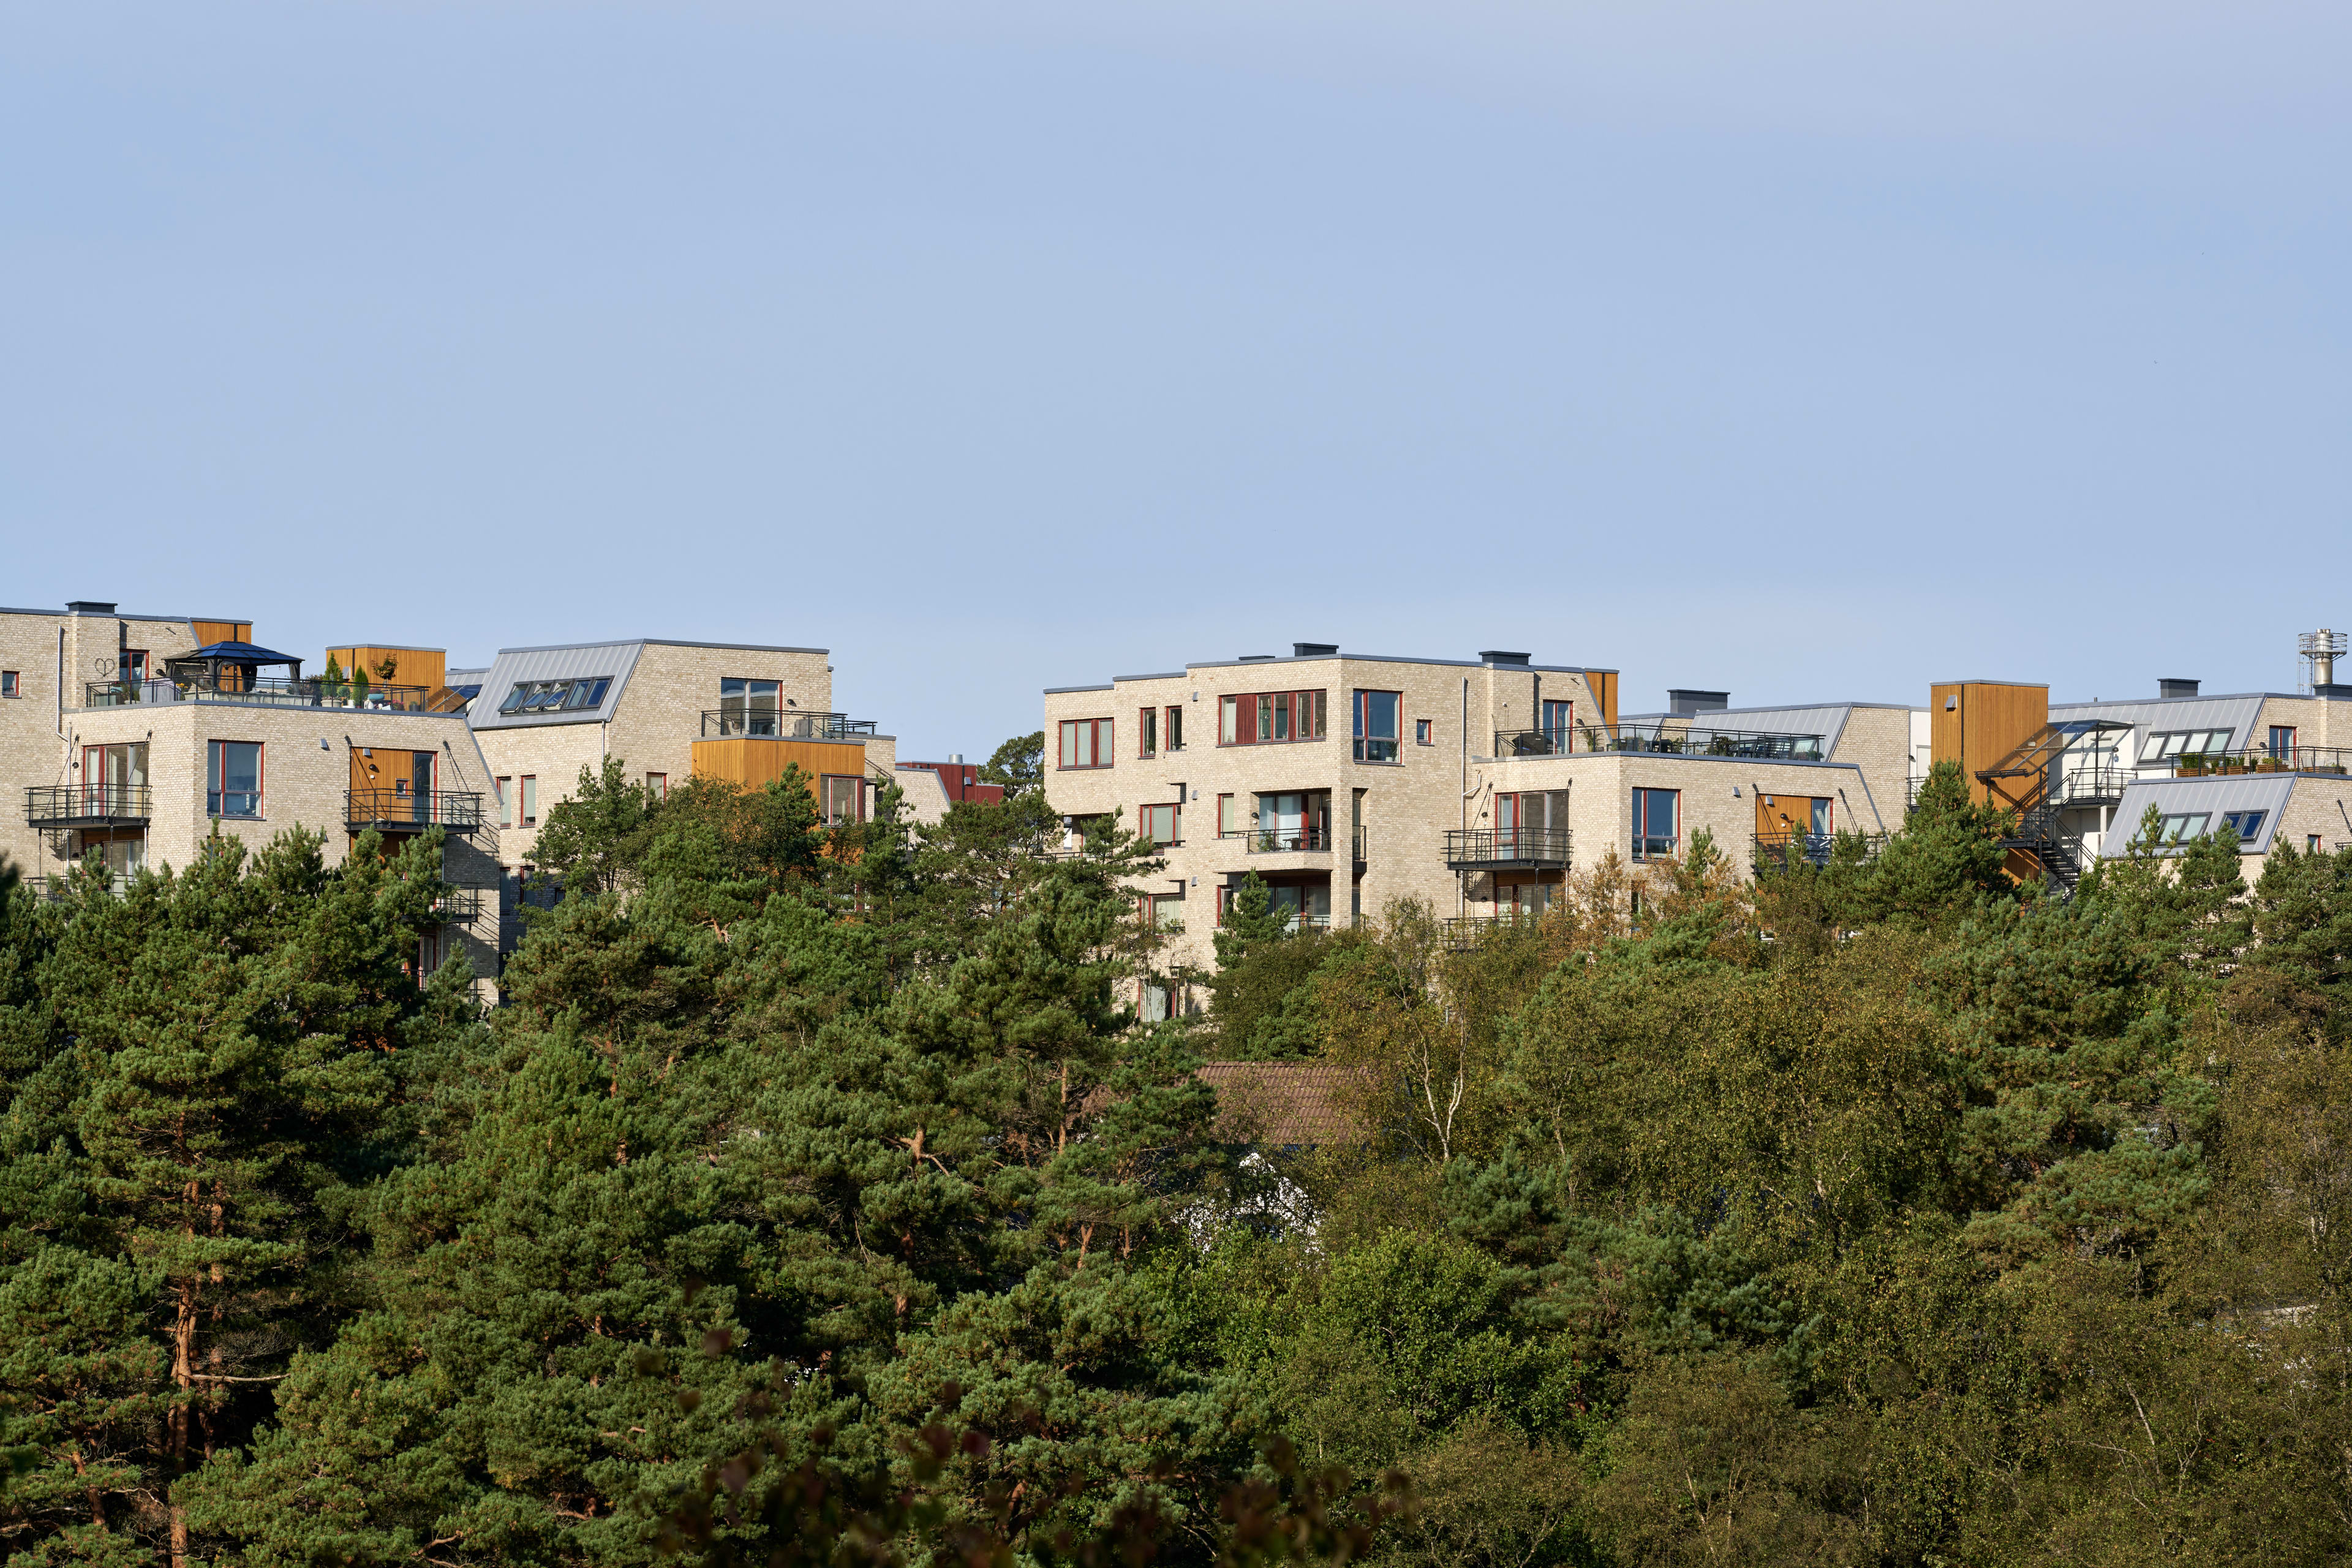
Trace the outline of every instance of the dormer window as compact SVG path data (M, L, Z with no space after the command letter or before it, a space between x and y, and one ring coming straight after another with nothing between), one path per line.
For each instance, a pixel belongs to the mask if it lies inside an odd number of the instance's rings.
M498 711L507 715L592 710L601 706L611 685L610 678L586 678L560 680L516 683Z

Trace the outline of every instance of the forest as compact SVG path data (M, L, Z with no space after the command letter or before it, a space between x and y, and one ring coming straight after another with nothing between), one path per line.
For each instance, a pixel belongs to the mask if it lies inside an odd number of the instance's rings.
M1543 918L1462 939L1433 910L1401 904L1361 929L1295 933L1248 889L1216 932L1213 973L1171 975L1129 889L1150 854L1114 819L1065 853L1028 741L991 764L1006 801L827 828L799 779L751 793L701 781L655 800L612 765L549 813L523 934L486 1007L462 962L416 973L440 884L438 839L362 840L341 866L299 832L113 889L87 868L62 898L7 895L0 950L0 1551L24 1565L845 1563L1918 1564L2314 1563L2352 1556L2352 1052L2342 1006L2352 953L2352 855L2276 850L2252 889L2224 836L2107 860L2063 901L2005 874L2000 821L1939 767L1901 834L1749 878L1702 837L1679 860L1577 875ZM1202 1068L1314 1084L1332 1133L1290 1142ZM1208 1005L1150 1023L1124 1001L1146 974Z

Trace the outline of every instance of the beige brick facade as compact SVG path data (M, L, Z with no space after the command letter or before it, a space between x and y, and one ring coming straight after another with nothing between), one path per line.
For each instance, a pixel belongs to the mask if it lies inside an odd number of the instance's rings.
M1460 890L1444 858L1444 832L1467 826L1474 758L1493 748L1495 732L1535 727L1546 700L1572 703L1577 717L1601 714L1593 678L1615 673L1490 659L1477 662L1313 655L1190 665L1182 672L1119 678L1106 686L1049 691L1045 697L1046 797L1056 811L1072 819L1115 812L1133 829L1144 806L1181 805L1180 840L1166 849L1167 868L1138 892L1181 900L1182 935L1170 946L1167 963L1211 968L1219 890L1254 870L1277 885L1322 893L1332 923L1376 914L1396 900L1417 899L1445 914L1455 911ZM1222 698L1303 691L1323 693L1324 735L1237 745L1220 743ZM1261 851L1248 832L1260 796L1297 793L1328 797L1327 837L1317 847ZM1359 692L1393 692L1401 697L1396 761L1358 760L1353 723ZM1065 721L1111 721L1108 765L1064 767L1059 730ZM1164 742L1168 709L1181 710L1182 746L1171 752ZM1154 754L1140 755L1141 710L1157 714ZM1225 833L1221 833L1220 797L1231 797Z
M442 795L480 795L487 808L488 771L463 715L211 701L157 702L71 710L62 716L69 761L58 783L75 783L78 763L89 747L143 743L152 810L144 830L144 862L154 869L192 865L208 837L236 839L255 851L295 826L321 833L327 864L341 865L354 843L346 806L355 771L381 759L386 778L415 752L434 753L434 788ZM478 976L497 973L498 868L486 834L451 831L446 841L442 876L450 883L478 891L479 914L444 929L447 941L464 942ZM261 745L262 808L258 816L214 816L208 805L209 744L217 740ZM80 829L40 831L27 871L54 876L79 858L85 840Z

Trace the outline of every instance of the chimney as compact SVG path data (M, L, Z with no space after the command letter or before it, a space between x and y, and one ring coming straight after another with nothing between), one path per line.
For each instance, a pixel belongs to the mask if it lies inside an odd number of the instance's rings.
M2192 679L2159 678L2159 699L2196 698L2199 694L2200 680Z
M1336 656L1339 647L1335 644L1308 642L1294 642L1294 658L1301 658Z
M1483 650L1477 655L1481 662L1491 666L1528 667L1532 656L1526 652L1513 652L1495 650Z
M1667 693L1671 715L1676 717L1689 717L1710 712L1719 712L1727 710L1729 694L1726 691L1683 689L1670 689Z
M78 601L68 601L66 606L67 613L78 615L111 616L116 612L116 602Z

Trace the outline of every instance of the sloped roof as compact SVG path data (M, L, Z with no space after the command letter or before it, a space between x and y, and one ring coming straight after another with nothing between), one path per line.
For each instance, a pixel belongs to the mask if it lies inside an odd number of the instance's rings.
M1227 1139L1272 1147L1305 1147L1360 1142L1365 1133L1349 1104L1355 1070L1328 1062L1227 1062L1204 1063L1198 1075L1217 1091L1220 1108L1218 1130Z
M2053 723L2074 720L2104 719L2130 723L2135 729L2131 756L2135 760L2147 732L2228 729L2232 732L2229 749L2242 750L2258 743L2253 731L2266 698L2261 693L2206 697L2052 704L2048 711Z
M501 650L479 683L481 691L469 714L471 728L481 730L594 722L609 720L617 709L629 677L645 646L645 638L625 641ZM503 715L497 710L517 683L605 678L612 681L598 707L564 711Z
M2275 837L2281 818L2300 775L2290 773L2259 773L2137 781L2127 784L2101 844L2101 858L2122 857L2137 832L2141 817L2152 804L2161 815L2210 812L2216 825L2226 812L2263 811L2263 823L2251 841L2241 842L2241 854L2267 854ZM2343 779L2328 774L2328 781L2340 786Z

